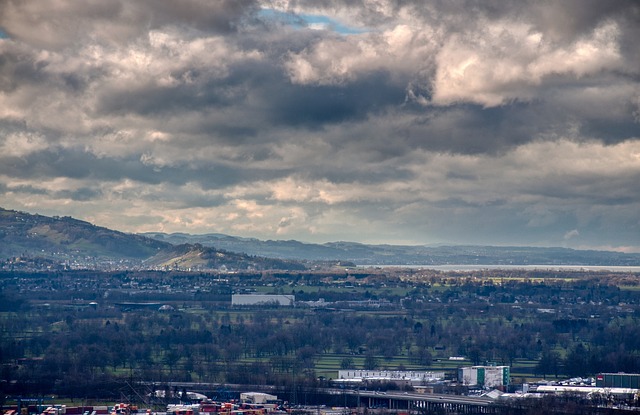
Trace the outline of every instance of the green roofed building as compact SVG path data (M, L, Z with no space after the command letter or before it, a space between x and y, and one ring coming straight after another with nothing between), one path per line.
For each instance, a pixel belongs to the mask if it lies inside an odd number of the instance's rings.
M640 374L620 373L601 373L596 375L596 387L613 388L619 388L640 389Z

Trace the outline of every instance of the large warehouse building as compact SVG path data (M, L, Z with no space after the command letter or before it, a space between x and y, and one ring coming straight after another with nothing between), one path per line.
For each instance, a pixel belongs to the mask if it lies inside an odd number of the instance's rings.
M265 305L293 306L295 302L295 295L280 295L258 294L232 294L232 306L242 306Z

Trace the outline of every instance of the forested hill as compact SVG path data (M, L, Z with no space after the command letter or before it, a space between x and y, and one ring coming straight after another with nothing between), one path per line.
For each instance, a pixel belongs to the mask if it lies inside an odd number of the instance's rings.
M156 254L161 250L171 247L170 243L154 240L141 235L129 234L97 226L87 222L68 217L50 217L0 208L0 258L23 256L50 258L56 259L82 257L125 259L142 259L150 257Z

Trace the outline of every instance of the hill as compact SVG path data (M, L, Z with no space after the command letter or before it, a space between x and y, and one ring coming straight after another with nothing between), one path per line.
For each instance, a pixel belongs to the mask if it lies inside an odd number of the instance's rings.
M293 240L262 240L218 234L191 235L183 233L145 233L144 235L160 241L178 244L195 243L250 255L262 255L284 259L314 261L339 260L350 261L360 265L446 265L450 264L461 265L571 265L594 266L640 266L640 254L630 254L609 251L581 250L558 247L527 247L477 246L374 245L351 242L333 242L321 244L305 243Z
M144 261L142 265L144 268L190 270L208 270L213 269L232 270L266 270L270 269L287 270L303 270L307 268L299 262L253 256L220 250L210 247L205 247L199 244L182 244L162 251L151 258Z
M19 256L39 257L59 260L64 259L72 259L76 260L89 257L98 259L127 260L138 260L147 258L154 255L163 249L170 248L171 244L145 237L141 235L129 234L112 230L69 217L50 217L0 208L0 258L7 258Z
M28 270L74 268L97 269L138 269L142 268L192 270L226 269L231 270L303 270L307 268L300 262L249 255L243 253L239 254L197 244L182 244L175 246L171 243L150 238L145 236L120 232L68 217L50 217L0 208L0 268L15 270Z

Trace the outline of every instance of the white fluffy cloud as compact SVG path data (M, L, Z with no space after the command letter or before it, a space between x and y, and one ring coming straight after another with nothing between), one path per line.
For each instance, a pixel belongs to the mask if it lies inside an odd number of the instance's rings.
M302 84L318 84L323 85L340 84L352 81L361 76L378 71L383 71L401 79L411 78L433 67L433 56L437 50L438 34L428 28L413 28L403 24L380 33L373 32L345 37L334 37L322 40L299 53L291 54L286 64L292 82Z
M437 58L437 72L435 77L433 103L445 105L461 102L471 102L486 106L498 106L516 100L526 101L539 98L539 90L551 87L557 82L556 77L566 77L569 83L587 76L623 68L623 60L619 50L619 31L615 22L605 22L570 44L557 44L527 24L509 21L486 22L481 33L468 33L452 36L446 41Z

